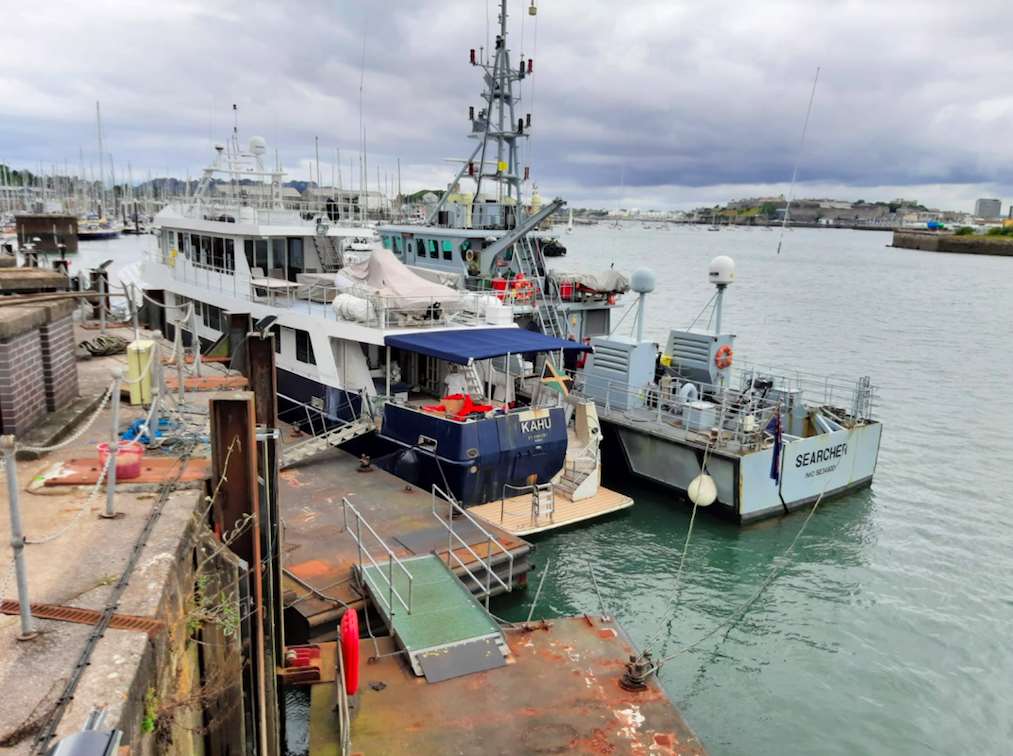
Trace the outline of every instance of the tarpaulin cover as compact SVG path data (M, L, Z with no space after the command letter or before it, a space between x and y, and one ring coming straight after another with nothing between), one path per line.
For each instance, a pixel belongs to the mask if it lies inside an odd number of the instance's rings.
M520 328L484 328L450 331L426 332L385 336L384 342L388 346L423 354L454 363L467 364L472 360L488 359L509 354L519 354L535 352L555 352L560 350L591 351L591 347L574 341L560 339Z
M624 293L630 290L629 280L622 274L614 270L591 272L569 272L552 269L548 273L549 277L557 282L570 281L594 291L606 293Z
M335 275L335 286L339 292L367 298L377 296L382 297L385 306L403 309L419 308L424 311L435 302L441 303L445 309L460 299L460 292L417 275L395 257L388 249L376 249L365 260L345 266Z

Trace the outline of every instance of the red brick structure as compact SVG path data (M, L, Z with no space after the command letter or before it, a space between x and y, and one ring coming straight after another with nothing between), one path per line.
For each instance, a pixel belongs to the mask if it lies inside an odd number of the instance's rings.
M75 351L76 346L73 328L73 303L69 300L59 303L40 305L41 309L46 310L47 322L39 328L46 408L50 412L55 412L69 405L78 396L78 380Z
M38 419L46 413L46 401L40 328L46 323L46 312L43 308L6 307L0 309L0 433L19 435L26 433Z

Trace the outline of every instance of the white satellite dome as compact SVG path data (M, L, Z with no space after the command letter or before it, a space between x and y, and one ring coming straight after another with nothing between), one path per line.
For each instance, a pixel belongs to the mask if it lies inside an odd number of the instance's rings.
M651 270L644 268L636 269L631 275L630 282L631 289L635 292L641 294L651 293L656 288L656 281L655 276Z
M266 153L267 147L266 141L263 137L257 136L252 136L249 141L249 151L254 155L260 156Z
M714 258L709 264L708 278L711 283L718 286L725 286L734 282L735 278L735 264L732 258L723 255Z

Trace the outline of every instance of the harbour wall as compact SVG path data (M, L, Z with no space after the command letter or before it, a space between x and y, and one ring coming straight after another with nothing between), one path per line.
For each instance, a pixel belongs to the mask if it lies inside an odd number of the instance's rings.
M960 236L927 232L895 231L893 235L892 246L896 247L926 251L999 256L1013 256L1013 242L1004 237L968 236Z

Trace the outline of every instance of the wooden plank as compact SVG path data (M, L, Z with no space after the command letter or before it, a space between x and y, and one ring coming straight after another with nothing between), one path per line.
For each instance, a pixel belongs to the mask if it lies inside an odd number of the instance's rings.
M62 462L57 466L58 474L46 478L44 482L45 487L65 485L82 485L93 484L97 481L100 470L99 459L75 459ZM178 465L178 459L165 457L143 457L141 464L141 473L137 478L121 479L117 482L124 484L159 484L174 478ZM187 460L182 474L179 478L180 482L192 482L207 479L210 471L210 461L204 457Z
M200 377L193 376L184 378L184 391L217 391L242 390L247 388L248 382L244 375L230 376L213 375ZM174 375L165 376L166 389L171 393L176 391L179 383Z
M591 497L574 502L557 492L555 499L555 509L552 521L547 517L540 518L537 522L531 522L531 497L526 495L506 499L502 506L502 522L501 519L501 502L493 502L469 508L469 513L487 523L500 527L515 536L522 536L568 526L586 520L606 515L633 506L633 498L600 486L598 493Z

